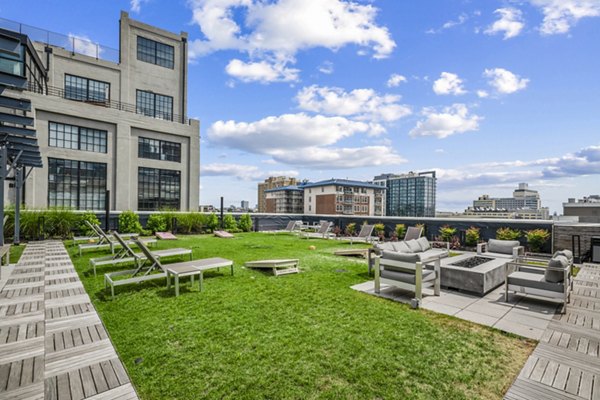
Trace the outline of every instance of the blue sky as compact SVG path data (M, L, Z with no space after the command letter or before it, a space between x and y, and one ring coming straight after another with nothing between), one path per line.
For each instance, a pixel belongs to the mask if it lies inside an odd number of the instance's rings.
M272 174L287 174L314 181L333 177L369 180L378 173L434 170L438 172L438 210L463 210L480 194L508 197L518 182L527 182L541 193L543 204L560 213L565 199L600 193L600 0L419 0L279 0L275 1L239 0L28 1L25 8L18 1L0 1L0 16L61 33L82 36L117 49L119 10L129 11L132 18L176 32L187 31L190 39L189 116L201 119L201 204L217 204L221 195L229 205L245 200L256 203L256 183Z

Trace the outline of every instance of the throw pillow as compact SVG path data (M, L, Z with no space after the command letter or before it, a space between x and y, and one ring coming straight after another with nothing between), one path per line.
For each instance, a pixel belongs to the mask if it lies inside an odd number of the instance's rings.
M548 263L548 268L544 273L544 277L547 282L556 283L562 282L564 279L564 269L570 264L566 257L562 256L558 256L551 259ZM550 268L555 268L553 269L549 269Z
M405 242L406 244L410 249L412 253L417 253L422 251L421 248L421 247L417 241L418 240L413 239Z
M417 240L417 241L422 251L425 251L431 248L431 246L426 237L422 237L418 239Z
M401 241L397 242L394 242L393 244L395 251L402 253L413 253L413 252L408 246L405 242Z

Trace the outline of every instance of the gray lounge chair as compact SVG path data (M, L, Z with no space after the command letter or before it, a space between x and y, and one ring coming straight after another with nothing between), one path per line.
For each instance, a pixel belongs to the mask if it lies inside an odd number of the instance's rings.
M103 238L101 232L104 232L99 225L90 223L89 221L85 220L84 222L92 232L93 234L89 236L79 236L73 238L74 243L81 242L83 241L88 242L91 240L97 240L101 241ZM135 233L124 233L120 236L128 240L129 239L139 236L139 234ZM110 238L113 236L110 234L105 234Z
M114 266L120 264L134 263L138 265L148 259L143 254L134 252L130 245L120 234L113 230L112 235L122 247L115 254L103 257L95 258L90 259L90 265L93 269L95 277L96 275L96 267L109 265ZM171 248L167 249L151 251L158 259L170 257L189 255L191 261L192 256L192 250L183 248Z
M355 242L361 242L372 243L379 240L379 238L372 235L375 226L366 224L362 226L358 236L351 236L339 237L338 240L350 241L351 246Z
M78 247L79 252L79 256L81 256L84 250L90 250L94 251L106 249L110 249L111 253L115 254L115 248L122 246L113 237L108 235L101 229L97 225L93 225L101 238L98 243L90 244L79 244ZM154 244L157 240L153 238L146 238L148 239L143 239L144 243L149 244ZM135 239L131 239L126 242L129 244L134 244L133 240L137 240Z
M301 232L300 237L308 239L313 238L330 239L328 238L336 236L332 233L330 231L334 223L326 221L322 221L319 228L316 232Z
M419 239L421 237L423 229L422 227L408 227L406 232L405 234L404 241L413 240Z
M284 229L281 230L265 231L262 233L270 233L274 234L283 233L290 233L294 234L299 232L302 225L302 221L298 220L291 220Z

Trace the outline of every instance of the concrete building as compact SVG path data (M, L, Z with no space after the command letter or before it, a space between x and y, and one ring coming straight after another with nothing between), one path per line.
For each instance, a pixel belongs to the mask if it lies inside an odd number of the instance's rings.
M499 218L534 219L550 219L549 208L541 206L541 200L538 191L530 189L527 183L519 183L518 188L513 191L513 196L505 198L493 198L486 194L473 201L473 205L465 210L463 216L468 217Z
M32 42L38 57L44 63L48 76L47 87L42 89L32 86L22 94L33 103L43 167L33 172L24 189L24 201L29 207L42 208L53 206L100 210L105 209L105 194L108 189L111 210L155 210L163 208L182 210L198 210L199 199L199 121L187 119L187 33L176 34L130 19L125 11L120 15L120 47L118 51L75 38L37 30Z
M283 187L265 190L266 200L266 213L299 214L303 213L304 207L304 188L297 186L285 186Z
M424 217L434 217L436 212L436 185L437 181L435 171L419 172L420 173L410 172L407 174L385 174L379 175L374 178L374 183L383 186L387 188L386 197L386 216L393 216Z
M600 195L591 195L582 199L569 198L567 203L563 203L563 215L570 217L578 217L579 222L600 223Z
M264 182L258 184L258 212L267 212L266 195L265 191L276 188L288 186L294 186L298 184L296 178L290 177L280 176L278 177L271 177L267 178Z
M241 209L245 211L248 211L249 209L249 201L242 200L241 203Z
M302 185L304 192L304 214L309 215L323 214L328 215L342 214L347 215L385 216L385 194L386 190L385 187L368 182L339 179L332 179L313 183L309 183Z

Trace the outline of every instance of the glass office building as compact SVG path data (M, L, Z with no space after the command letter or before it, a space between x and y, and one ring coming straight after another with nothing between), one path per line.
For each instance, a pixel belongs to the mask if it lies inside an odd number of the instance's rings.
M411 172L407 174L398 175L394 174L382 174L374 178L374 183L378 184L387 188L386 195L386 216L393 216L424 217L434 217L436 208L436 178L435 171L417 173Z

